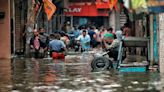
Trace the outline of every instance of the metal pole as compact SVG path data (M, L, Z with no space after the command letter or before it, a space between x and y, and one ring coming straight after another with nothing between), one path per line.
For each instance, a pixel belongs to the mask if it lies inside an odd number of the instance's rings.
M71 16L71 27L73 27L73 16Z
M13 1L13 8L12 6L13 10L13 45L14 43L13 48L13 54L15 55L16 46L15 41L16 40L15 37L15 0L11 0Z
M153 66L154 60L154 55L153 51L154 53L153 48L154 48L153 43L153 37L154 39L153 32L153 15L150 15L150 66Z
M37 21L39 15L42 9L43 5L42 3L36 15L35 21Z

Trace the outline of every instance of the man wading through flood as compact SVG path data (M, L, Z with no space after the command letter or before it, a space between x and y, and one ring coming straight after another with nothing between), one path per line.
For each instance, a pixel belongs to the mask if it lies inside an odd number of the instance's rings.
M90 48L90 43L91 39L89 35L88 35L86 30L84 29L82 33L82 35L81 35L76 39L79 43L81 46L81 52L88 51Z
M56 34L51 34L50 36L52 40L49 42L50 56L54 59L64 59L65 57L65 53L63 52L68 50L66 50L66 46L63 41L60 40L60 36L57 32Z

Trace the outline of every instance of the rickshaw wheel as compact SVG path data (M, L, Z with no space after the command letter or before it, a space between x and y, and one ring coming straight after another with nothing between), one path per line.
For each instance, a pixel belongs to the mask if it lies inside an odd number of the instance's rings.
M95 57L91 63L91 66L93 70L101 71L106 70L112 68L112 60L111 62L108 58L104 57L96 57L96 59Z

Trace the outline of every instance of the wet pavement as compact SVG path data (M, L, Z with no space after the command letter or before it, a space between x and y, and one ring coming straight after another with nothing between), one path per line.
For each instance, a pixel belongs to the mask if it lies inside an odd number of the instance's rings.
M0 60L0 92L159 92L163 90L164 84L162 73L161 75L157 72L134 73L121 73L116 70L105 71L101 72L92 72L91 68L90 63L93 57L88 56L90 55L85 55L85 57L81 55L69 55L71 56L67 56L65 60L61 60L41 59L33 59L17 58L10 60Z

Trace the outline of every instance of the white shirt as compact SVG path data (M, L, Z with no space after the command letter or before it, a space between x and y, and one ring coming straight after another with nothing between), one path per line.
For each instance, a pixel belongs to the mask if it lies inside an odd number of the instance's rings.
M79 40L81 44L83 49L89 49L90 47L90 43L89 45L91 38L90 40L90 36L88 35L85 36L85 37L82 35L81 35L76 39Z

